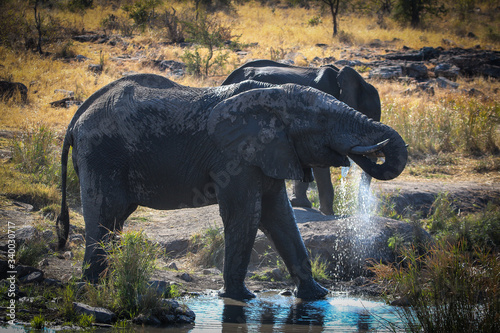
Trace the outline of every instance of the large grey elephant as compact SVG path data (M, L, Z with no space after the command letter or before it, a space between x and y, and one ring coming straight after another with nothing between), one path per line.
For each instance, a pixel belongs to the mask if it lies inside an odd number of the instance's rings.
M381 113L381 105L378 92L373 86L365 81L359 73L352 68L347 66L340 70L332 64L320 67L300 67L284 64L269 60L257 60L246 63L232 72L221 85L233 84L247 80L252 80L277 84L293 83L313 87L329 94L376 121L380 121ZM313 167L318 189L320 204L319 210L327 215L333 215L334 191L329 168ZM311 203L306 196L309 182L295 181L291 201L293 206L300 207L311 207ZM360 185L360 195L370 186L371 178L368 174L363 173Z
M79 178L86 233L85 278L96 281L105 266L102 260L104 253L98 243L107 239L110 231L121 230L125 220L139 205L164 210L219 204L225 232L224 288L220 296L242 299L253 297L244 282L256 233L259 228L270 238L286 265L296 285L296 297L308 299L325 297L328 291L313 280L308 255L297 227L285 186L285 179L305 179L311 174L310 167L348 166L348 155L367 172L377 179L391 179L397 177L405 167L407 156L406 146L399 134L388 126L374 121L319 90L297 85L274 86L253 81L220 87L192 88L179 85L161 76L141 74L125 77L109 84L92 95L77 111L68 127L62 149L62 209L57 221L60 248L64 246L68 237L69 217L66 201L66 182L68 155L71 146L74 166ZM367 156L378 152L385 155L385 164L375 164Z

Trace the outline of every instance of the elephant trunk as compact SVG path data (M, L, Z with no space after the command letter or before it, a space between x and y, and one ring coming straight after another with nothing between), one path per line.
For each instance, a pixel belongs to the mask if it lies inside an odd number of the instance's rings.
M399 176L406 166L408 154L405 142L397 132L388 126L383 124L379 124L383 129L382 133L384 134L375 138L373 144L379 143L376 154L372 152L365 154L360 154L360 150L356 147L351 150L348 156L366 172L373 177L380 180L390 180ZM381 164L377 164L375 156L379 156L383 154L385 161Z

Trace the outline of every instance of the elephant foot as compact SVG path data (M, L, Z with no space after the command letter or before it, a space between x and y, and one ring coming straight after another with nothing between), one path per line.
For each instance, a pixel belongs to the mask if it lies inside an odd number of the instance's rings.
M219 290L218 296L220 297L229 298L237 300L246 300L251 299L257 297L253 293L248 290L244 285L243 288L239 288L237 289L233 288L229 289L221 288L223 289Z
M293 207L297 207L312 208L312 205L310 201L306 198L299 198L295 197L290 200L291 204Z
M323 208L321 205L319 209L324 215L335 215L335 214L332 208L330 207Z
M296 289L294 293L296 297L305 300L316 300L325 298L328 295L329 291L314 280L311 280L307 282L302 282Z

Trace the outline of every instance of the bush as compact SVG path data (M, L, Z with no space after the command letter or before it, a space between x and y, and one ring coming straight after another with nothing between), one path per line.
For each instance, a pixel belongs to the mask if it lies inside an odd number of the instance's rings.
M25 173L34 175L41 183L49 184L57 181L57 171L58 167L55 162L55 134L49 127L43 124L39 124L31 126L25 126L21 133L15 137L12 142L12 160L19 170Z
M208 18L206 14L200 13L198 19L193 22L183 21L182 24L188 36L187 40L192 42L198 45L193 52L186 50L184 54L181 58L186 64L187 68L187 72L196 76L208 76L209 71L212 67L219 68L223 68L227 62L229 54L221 51L225 42L231 39L231 33L229 28L223 26L216 20ZM206 51L203 55L199 50L199 46L206 48Z
M495 256L483 250L479 250L472 252L466 251L467 246L464 242L453 245L441 243L430 249L426 255L418 256L413 248L404 248L402 255L405 259L400 266L377 265L374 269L378 279L389 283L391 291L398 297L404 298L409 303L409 307L398 307L397 312L405 324L407 331L416 332L455 332L461 331L474 332L495 332L497 328L498 314L500 310L500 265Z
M159 306L159 298L155 290L148 288L148 284L155 269L155 261L161 255L161 250L158 244L152 244L142 232L128 232L119 234L119 239L102 245L107 254L108 267L104 274L101 284L94 287L90 285L88 287L87 297L92 299L95 305L108 307L125 316L131 316L140 312L144 313L149 310Z
M215 224L211 226L203 231L201 235L194 236L191 242L192 243L191 247L198 251L197 252L195 260L196 264L206 267L215 267L222 269L223 264L225 244L224 241L224 234L221 228L218 228Z

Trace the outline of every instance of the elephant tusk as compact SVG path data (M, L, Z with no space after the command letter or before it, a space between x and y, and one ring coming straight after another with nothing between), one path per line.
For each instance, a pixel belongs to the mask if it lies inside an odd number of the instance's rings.
M361 155L365 155L372 154L382 149L388 143L390 139L387 139L383 141L371 146L356 146L352 148L351 147L350 153L352 154Z

